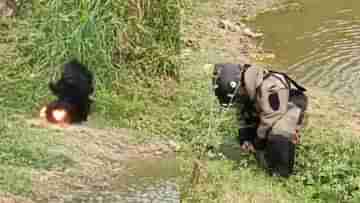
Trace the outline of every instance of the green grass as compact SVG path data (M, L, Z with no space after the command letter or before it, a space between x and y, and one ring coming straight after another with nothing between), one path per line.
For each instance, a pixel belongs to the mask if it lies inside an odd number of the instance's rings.
M176 117L178 133L184 143L183 152L177 154L185 177L181 181L183 202L304 202L358 202L360 193L359 177L360 173L360 163L359 159L360 151L360 141L350 126L351 120L351 111L343 112L335 106L339 100L315 89L308 92L310 97L309 123L302 133L302 144L297 147L296 174L287 179L268 176L264 170L259 168L253 156L241 152L235 138L237 131L235 112L232 110L224 114L217 113L217 105L213 95L209 90L210 80L210 70L204 68L206 64L213 62L214 58L208 56L217 56L216 61L231 61L233 59L214 50L207 44L200 44L200 49L186 49L184 77L178 91L180 109ZM185 33L200 32L211 38L213 34L208 30L202 30L207 27L198 22L211 16L222 15L222 8L211 7L211 1L204 1L195 5L194 12L187 17L191 19L186 22ZM199 159L203 166L202 170L194 170L194 161ZM193 179L200 179L195 186L191 183ZM194 171L201 173L200 178L193 175ZM198 15L197 9L201 10L202 14ZM191 22L194 15L197 21ZM224 48L220 44L218 49Z
M360 171L360 141L349 128L342 128L341 125L346 125L348 116L337 116L337 121L330 118L318 117L311 115L310 122L313 123L304 129L302 142L297 151L296 174L288 179L274 178L268 176L265 171L259 168L253 156L241 153L236 141L236 125L235 112L231 111L223 115L216 113L216 105L213 95L209 94L207 80L208 76L205 72L201 73L202 66L194 66L190 72L194 74L188 77L183 85L188 84L191 88L184 90L187 94L181 93L183 101L176 118L178 132L177 134L185 144L185 151L178 154L179 160L183 159L183 173L188 175L183 180L184 202L299 202L358 202L360 195L359 179ZM192 178L193 168L193 161L200 158L205 167L203 172L202 182L193 188L190 183ZM325 108L319 111L327 112ZM337 109L333 108L334 114ZM188 191L188 187L193 189Z
M74 161L62 153L55 153L51 149L62 144L57 138L57 134L52 132L31 127L27 123L27 118L38 114L40 107L52 98L47 86L49 80L57 77L62 63L70 57L76 57L90 65L93 71L106 77L112 76L110 71L106 71L106 67L112 67L112 51L115 39L112 35L111 12L106 12L112 8L109 1L93 1L89 4L85 1L69 1L65 2L51 1L34 1L35 5L25 2L19 2L19 15L12 19L1 19L0 30L2 36L1 40L0 71L0 112L2 119L0 123L0 150L1 190L7 192L20 195L29 195L32 190L32 177L33 171L59 169L71 166ZM111 85L108 80L98 81L99 90Z
M339 115L327 97L312 97L311 99L323 105L328 104L329 108L317 107L311 110L311 124L304 130L303 143L299 147L296 168L296 175L287 180L267 176L265 172L258 167L253 157L239 152L235 139L237 128L234 110L219 115L214 96L210 90L209 69L204 69L204 65L214 60L211 56L217 56L216 60L227 60L213 50L186 50L181 58L176 57L180 50L179 40L180 34L193 32L190 17L186 20L187 26L180 32L178 23L179 6L184 2L164 1L150 2L165 9L163 17L157 9L145 12L147 5L141 5L137 11L125 10L140 1L68 1L64 3L56 1L38 1L37 7L22 2L22 14L15 19L0 21L0 31L2 36L0 46L5 51L0 54L0 116L4 119L0 120L0 190L22 195L31 194L31 175L33 170L46 170L68 167L74 164L71 159L62 154L52 152L51 148L62 144L55 133L41 129L37 129L27 125L24 118L38 113L39 107L52 98L47 87L48 80L58 77L61 65L68 57L77 56L96 73L96 88L94 117L105 119L104 125L132 128L154 136L169 137L178 141L183 149L177 155L184 175L180 181L181 185L183 202L359 202L360 155L359 141L346 126L348 117ZM193 169L193 160L201 159L204 167L201 171L200 182L195 186L190 185ZM200 1L191 12L198 17L216 15L203 7L200 14L195 10L208 1ZM328 112L336 112L334 117ZM211 34L200 30L204 34Z
M180 49L179 18L180 1L172 0L165 0L155 3L151 1L103 1L99 0L93 1L72 1L62 2L50 1L37 1L36 7L26 3L21 4L19 15L15 20L8 20L1 30L7 41L3 50L7 50L6 58L0 70L2 91L0 97L6 99L4 106L27 112L37 105L39 100L50 99L48 89L45 84L51 79L58 78L63 63L74 56L90 67L96 76L96 83L97 97L101 100L109 95L116 97L120 94L122 98L134 93L124 92L124 89L136 84L136 88L142 86L139 90L147 87L160 78L177 78L181 63L177 60ZM139 6L142 3L151 3L151 6ZM141 81L149 77L147 84ZM135 6L133 13L129 11ZM10 93L16 87L17 91ZM125 98L129 101L133 98Z
M2 118L0 122L0 170L1 190L16 194L25 195L31 193L31 178L33 170L48 170L56 168L59 169L70 166L73 162L71 158L61 153L55 153L51 151L51 147L60 145L57 135L53 133L51 134L48 130L35 128L31 127L26 121L26 119L12 115L8 112L2 111L0 114Z
M1 191L10 192L13 194L18 195L27 195L31 193L31 177L27 168L22 168L16 167L9 165L5 165L1 164L0 167L0 173L1 171L0 180L0 189Z
M181 65L177 58L179 51L179 10L182 2L176 0L148 1L113 1L109 0L79 1L72 0L64 2L52 0L42 1L35 0L31 1L17 1L19 8L18 15L14 18L2 18L0 22L0 50L0 115L4 118L0 122L0 174L1 185L0 190L16 194L25 195L31 192L31 179L33 171L60 169L68 167L74 164L71 158L61 153L52 152L53 147L61 146L62 141L57 138L57 134L52 131L38 129L25 124L29 117L37 116L41 107L54 98L50 93L47 85L49 81L58 78L62 64L74 56L85 64L94 72L96 81L95 107L92 115L108 127L126 127L140 130L151 129L146 132L159 132L157 129L162 127L160 120L165 121L168 117L160 118L153 124L155 117L167 107L175 95L165 92L163 79L169 80L174 85L174 79L179 77L178 73ZM150 7L136 7L133 13L128 13L128 8L142 2L151 3ZM145 14L137 18L136 12ZM123 41L127 34L129 41Z
M119 40L114 60L119 64L133 71L140 76L146 76L142 79L148 80L150 76L166 76L176 78L178 77L179 67L180 62L177 57L180 52L180 20L181 22L180 11L183 0L164 0L154 1L133 0L129 1L120 1L113 6L118 7L124 7L123 12L117 13L125 26L118 28L117 32Z
M146 109L144 104L153 102L141 102L145 97L160 98L162 93L157 91L164 78L171 80L178 77L178 71L181 65L177 59L179 52L179 18L180 1L170 0L155 2L149 1L152 6L135 8L131 14L127 9L136 5L141 1L99 1L69 1L65 2L51 1L35 1L37 6L21 2L20 14L15 20L11 19L4 22L1 31L6 40L3 49L8 50L1 55L0 84L2 88L0 95L1 101L0 106L14 112L21 113L37 112L41 105L54 98L50 95L47 84L50 80L58 78L63 63L72 57L77 57L93 71L96 77L96 93L95 98L97 105L94 111L123 127L136 127L137 126L128 120L136 120ZM138 17L137 13L144 13ZM123 36L128 36L126 41ZM134 113L136 108L139 113Z

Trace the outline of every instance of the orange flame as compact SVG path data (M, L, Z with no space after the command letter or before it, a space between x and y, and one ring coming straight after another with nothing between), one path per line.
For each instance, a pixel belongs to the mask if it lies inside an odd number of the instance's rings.
M53 118L58 122L60 122L65 121L66 115L67 117L67 112L63 109L55 109L52 113Z
M64 109L53 109L51 113L52 120L61 125L66 125L66 124L68 121L68 112ZM47 111L47 107L45 105L40 111L40 118L47 118L46 111Z

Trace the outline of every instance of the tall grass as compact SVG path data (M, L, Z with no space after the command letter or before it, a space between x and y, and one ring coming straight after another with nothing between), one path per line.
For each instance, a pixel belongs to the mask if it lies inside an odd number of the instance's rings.
M130 0L128 1L120 1L114 6L124 8L123 12L117 13L125 26L121 27L117 30L118 36L118 41L117 50L118 54L114 60L116 64L124 66L142 76L158 76L179 77L180 62L177 55L180 53L180 23L181 19L180 12L182 0L160 0L156 1L146 0Z
M66 61L73 57L77 58L89 66L92 71L97 75L97 88L102 89L111 87L111 81L115 79L112 73L114 70L112 63L112 52L115 40L113 30L111 10L112 5L110 0L106 1L97 0L93 1L79 1L71 0L66 2L54 1L41 1L35 9L30 3L23 3L20 8L20 15L15 19L9 20L10 27L4 36L8 39L4 44L8 57L0 56L1 60L7 59L1 65L0 74L2 78L0 96L3 100L0 105L20 112L28 112L39 105L39 101L43 101L50 95L47 86L49 80L56 78L60 70L60 66Z
M38 8L33 8L37 11L30 16L26 16L24 20L25 28L21 30L23 35L18 40L17 47L21 58L29 59L23 63L30 66L34 69L48 71L50 75L55 73L59 65L71 57L75 57L88 65L100 78L111 78L109 80L100 79L100 86L108 84L112 77L111 70L112 66L111 59L114 42L114 37L111 11L112 7L111 0L104 1L100 0L90 1L79 1L71 0L66 2L54 1L44 1L44 4L40 4Z

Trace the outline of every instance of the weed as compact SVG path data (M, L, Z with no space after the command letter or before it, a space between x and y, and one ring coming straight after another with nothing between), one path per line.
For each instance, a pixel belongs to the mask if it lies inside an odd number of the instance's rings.
M146 76L161 76L177 78L179 75L180 61L178 61L178 56L180 52L180 22L181 18L180 13L181 5L181 1L175 0L162 0L158 1L142 0L133 0L129 1L120 1L116 7L125 9L118 14L124 25L123 27L119 26L117 30L119 40L117 48L118 58L115 58L115 63L125 67L140 76L145 76L143 79L148 79Z

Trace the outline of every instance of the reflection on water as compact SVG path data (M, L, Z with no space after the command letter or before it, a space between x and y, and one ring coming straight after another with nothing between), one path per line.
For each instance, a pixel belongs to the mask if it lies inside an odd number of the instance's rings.
M179 171L175 157L164 157L160 159L136 159L123 163L127 172L121 172L110 175L113 177L108 187L106 188L88 191L75 191L70 194L65 195L63 202L68 203L138 203L180 203L180 193L177 186L176 179L179 175Z
M264 48L273 51L277 57L275 64L286 68L291 74L304 83L308 87L315 86L323 88L341 95L354 96L359 95L360 91L360 0L332 0L328 1L320 0L298 0L302 8L295 11L279 12L270 12L259 15L253 25L257 29L265 33Z
M136 188L130 189L130 187L128 192L122 191L100 191L96 192L90 191L84 191L71 194L65 196L63 202L66 203L180 203L180 195L177 189L176 184L172 181L162 181L157 184L153 184L146 187L141 190Z
M127 175L122 174L114 177L111 186L114 188L118 198L120 198L121 202L140 203L178 203L180 202L180 195L176 183L176 178L179 174L179 169L174 156L164 157L160 159L138 159L130 161L127 161L126 166L128 173Z

